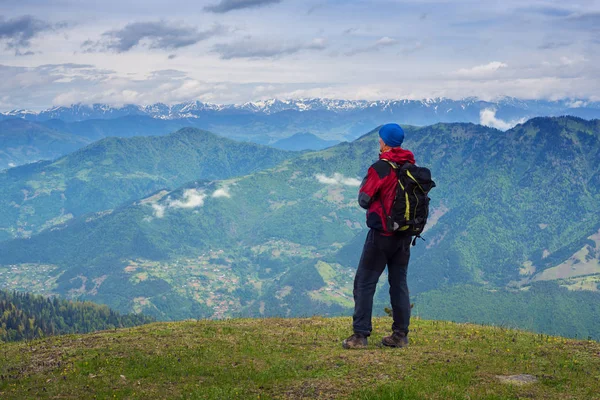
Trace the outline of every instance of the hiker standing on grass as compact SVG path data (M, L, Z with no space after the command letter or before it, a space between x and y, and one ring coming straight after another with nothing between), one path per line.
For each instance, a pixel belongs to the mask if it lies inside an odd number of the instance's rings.
M392 335L382 338L382 345L393 347L403 347L408 345L408 332L411 310L407 280L407 269L409 261L412 236L419 236L427 218L423 206L428 210L429 199L426 194L434 184L427 169L416 167L413 153L401 147L404 139L404 130L398 124L385 124L379 130L380 157L370 168L360 187L358 199L359 205L367 211L367 224L369 230L355 277L353 294L355 303L353 318L353 326L354 334L343 341L343 348L365 348L372 329L372 316L373 298L379 278L387 264L390 296L393 316ZM410 211L409 197L398 191L399 182L403 182L402 174L408 170L414 173L409 175L414 182L408 182L401 186L423 184L424 191L420 195L421 207L414 207L416 211ZM395 201L398 192L402 195L402 199ZM425 173L425 182L420 179ZM400 220L395 216L401 212ZM426 183L428 173L430 183ZM425 217L417 217L417 213Z

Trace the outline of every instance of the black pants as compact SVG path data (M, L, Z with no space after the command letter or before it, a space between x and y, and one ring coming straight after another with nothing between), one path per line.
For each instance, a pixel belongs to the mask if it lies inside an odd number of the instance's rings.
M393 314L392 331L408 333L411 312L407 279L407 270L410 254L411 237L393 236L383 236L377 230L371 229L368 233L354 281L354 288L353 292L355 304L353 319L353 329L355 333L359 333L369 336L372 330L372 317L373 299L379 278L387 265L388 269L389 292Z

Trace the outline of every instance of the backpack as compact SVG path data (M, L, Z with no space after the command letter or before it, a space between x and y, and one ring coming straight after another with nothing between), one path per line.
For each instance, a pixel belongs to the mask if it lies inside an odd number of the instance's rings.
M431 179L431 173L428 168L420 167L408 162L401 166L386 159L381 159L389 164L396 173L398 182L396 193L391 210L391 215L388 216L384 214L386 221L388 231L415 237L411 245L415 246L417 237L424 240L421 236L429 215L429 205L430 199L428 196L429 191L436 186L435 182Z

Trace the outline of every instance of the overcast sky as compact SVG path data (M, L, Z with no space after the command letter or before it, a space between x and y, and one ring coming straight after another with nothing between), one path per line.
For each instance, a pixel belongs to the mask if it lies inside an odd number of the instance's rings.
M133 0L0 0L0 110L19 108L39 109L72 103L147 104L158 102L173 103L194 100L217 103L238 103L269 98L322 97L352 99L391 99L441 97L458 98L473 96L488 100L506 95L527 99L550 99L573 98L600 101L600 1L489 1L454 0L450 1L352 0Z

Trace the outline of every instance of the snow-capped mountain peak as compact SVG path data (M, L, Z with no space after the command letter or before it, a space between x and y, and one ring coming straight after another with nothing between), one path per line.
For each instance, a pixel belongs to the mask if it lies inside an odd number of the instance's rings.
M504 108L517 109L532 115L542 115L537 110L544 110L543 115L558 115L565 110L581 107L600 109L600 104L576 99L568 99L556 101L524 100L511 97L505 97L492 102L483 101L474 97L457 100L439 97L417 100L404 99L376 100L372 101L317 98L283 99L267 99L239 104L221 104L205 103L197 100L171 105L160 103L145 105L134 105L112 106L105 104L76 104L69 106L55 106L40 112L24 110L14 110L0 114L0 119L12 118L16 117L31 120L61 119L67 121L74 121L90 119L104 119L135 115L163 119L196 118L207 112L274 114L287 111L307 112L312 111L328 111L338 113L359 112L363 110L399 115L417 112L417 110L429 110L428 113L450 115L469 110L476 115L483 109L490 108L497 110Z

